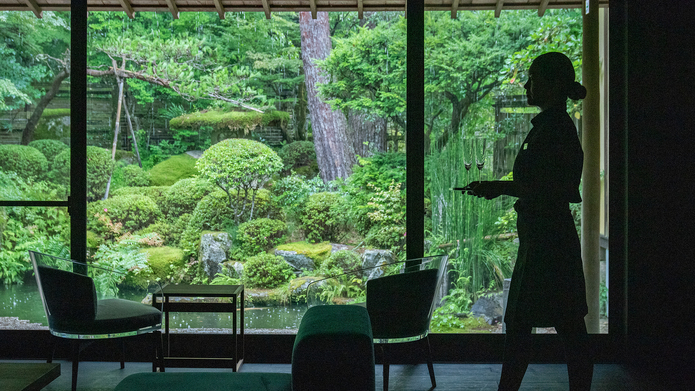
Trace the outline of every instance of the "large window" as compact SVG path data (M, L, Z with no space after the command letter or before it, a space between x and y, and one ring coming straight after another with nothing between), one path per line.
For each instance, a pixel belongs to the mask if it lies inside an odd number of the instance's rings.
M69 257L70 235L70 221L66 206L69 191L70 99L69 69L70 28L70 12L43 12L43 19L36 18L32 12L4 12L0 13L0 203L0 273L0 328L33 328L45 326L45 318L32 273L27 250L31 249Z
M339 272L406 258L406 20L402 12L367 13L360 21L355 13L320 13L312 20L309 13L273 13L270 21L261 13L227 13L224 20L215 13L184 12L175 20L169 12L138 13L132 20L124 12L90 12L88 16L87 95L87 261L128 270L129 275L121 282L122 294L142 301L142 288L153 283L242 284L246 285L246 332L294 333L306 307L301 290L309 281ZM559 50L570 55L581 78L582 18L580 10L550 10L540 19L535 11L503 11L497 19L492 11L460 11L454 20L449 11L425 13L425 255L449 253L450 267L443 297L431 323L433 333L501 333L505 280L510 279L518 248L513 198L482 201L449 190L475 180L512 179L512 163L538 109L527 106L522 85L531 60L544 51ZM70 42L69 13L45 12L43 20L25 12L0 13L0 155L0 201L66 202L70 180L70 80L64 72ZM69 216L64 205L4 206L0 207L0 278L4 283L0 318L45 323L39 303L31 313L14 303L35 290L25 250L32 248L67 257L70 240ZM172 328L200 332L231 328L231 320L219 314L174 314ZM327 301L363 301L366 279L344 280L323 295ZM602 263L607 264L607 207L602 208ZM582 106L573 102L567 108L581 132ZM607 313L607 288L601 283L601 313ZM601 153L602 184L608 176L605 147ZM572 207L580 231L581 205ZM607 321L603 315L601 332L607 332ZM603 76L608 65L602 50Z

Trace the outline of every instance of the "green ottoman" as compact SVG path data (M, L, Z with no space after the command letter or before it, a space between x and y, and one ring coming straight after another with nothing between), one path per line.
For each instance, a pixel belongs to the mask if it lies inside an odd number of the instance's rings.
M327 305L312 307L306 312L301 322L294 344L292 358L292 382L294 391L336 391L340 390L353 391L367 390L375 391L375 365L372 332L368 313L365 307L348 305Z
M284 373L251 373L209 372L175 372L153 373L136 373L127 377L118 384L114 391L174 391L178 390L185 391L292 391L291 380L291 375Z

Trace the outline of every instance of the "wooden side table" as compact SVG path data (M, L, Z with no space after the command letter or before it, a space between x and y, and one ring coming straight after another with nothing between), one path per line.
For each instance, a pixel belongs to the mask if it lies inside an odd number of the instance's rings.
M179 366L186 361L192 362L197 361L204 361L208 363L215 361L220 361L222 367L231 367L235 373L240 369L244 359L244 285L167 285L153 294L152 305L159 308L162 303L165 320L165 336L166 346L164 360L174 366ZM174 357L170 356L170 337L169 316L170 312L228 312L233 314L233 354L228 358L212 359L208 358ZM231 303L225 302L212 302L201 300L172 300L172 298L194 299L199 298L232 298ZM240 303L240 323L239 332L237 332L237 303Z

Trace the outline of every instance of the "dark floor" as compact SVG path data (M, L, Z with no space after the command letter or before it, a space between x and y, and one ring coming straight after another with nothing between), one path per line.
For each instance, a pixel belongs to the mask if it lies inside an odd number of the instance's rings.
M496 390L502 364L434 364L437 383L436 391L467 390ZM111 391L123 379L130 374L151 371L151 363L126 363L126 368L121 370L118 363L104 362L80 362L78 389L86 391ZM642 373L629 370L619 364L596 364L592 387L593 391L618 391L625 390L633 391L671 390L675 389L645 379ZM544 391L569 390L568 384L566 366L561 364L532 364L527 372L521 389ZM426 365L421 365L393 365L390 370L390 391L426 391L431 387ZM55 361L61 364L61 376L44 389L50 391L69 391L71 382L71 363L66 361ZM244 364L241 370L245 372L279 372L290 373L291 369L289 364ZM376 366L377 384L375 389L382 390L382 366ZM167 368L167 371L229 371L218 369L197 369ZM22 361L26 362L42 362L40 361Z

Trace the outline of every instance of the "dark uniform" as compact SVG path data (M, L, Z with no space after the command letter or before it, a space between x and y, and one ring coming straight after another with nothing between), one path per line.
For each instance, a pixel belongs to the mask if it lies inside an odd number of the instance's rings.
M588 313L585 292L585 284L582 264L580 243L568 204L581 202L579 191L583 162L583 153L574 123L565 111L550 107L532 119L533 127L525 139L515 160L513 171L515 187L519 198L514 207L518 214L519 250L512 277L505 317L507 327L521 326L550 327L559 325L569 321L583 318Z

